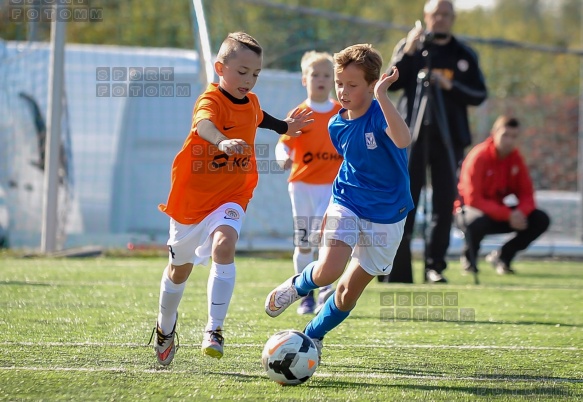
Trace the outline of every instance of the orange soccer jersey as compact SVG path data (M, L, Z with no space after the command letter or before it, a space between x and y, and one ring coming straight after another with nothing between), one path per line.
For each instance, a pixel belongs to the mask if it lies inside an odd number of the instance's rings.
M335 115L341 108L340 104L334 100L334 106L331 111L324 113L320 113L313 111L312 117L314 122L302 130L302 134L298 137L291 137L287 135L282 135L279 140L290 149L290 152L294 151L293 161L288 182L299 181L310 184L325 184L332 183L338 172L342 159L331 142L328 130L328 123L331 117ZM310 109L305 101L297 107L301 109Z
M252 93L248 93L249 102L245 104L233 104L218 88L218 84L212 83L198 99L194 107L191 131L186 139L182 148L175 157L171 172L171 187L166 205L160 204L159 209L181 224L197 224L221 205L228 202L234 202L246 209L258 181L254 144L257 128L264 118L257 96ZM196 125L203 119L209 119L226 137L243 139L249 146L244 154L227 155L198 135Z

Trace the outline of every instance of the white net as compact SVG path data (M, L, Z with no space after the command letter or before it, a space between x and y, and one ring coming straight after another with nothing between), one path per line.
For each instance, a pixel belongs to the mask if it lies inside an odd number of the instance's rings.
M31 246L39 244L44 188L44 174L46 127L46 113L48 94L48 67L49 55L47 49L22 44L18 47L2 47L0 69L0 194L4 197L5 217L0 226L6 228L4 241L13 246ZM74 181L70 135L66 99L63 99L64 113L62 121L62 134L59 158L58 223L57 242L61 248L64 244L67 232L82 231L82 223L78 214L79 208L74 196Z
M192 46L195 31L188 14L191 1L166 3L176 19L167 20L157 7L136 7L133 0L116 4L118 13L103 12L103 21L116 21L117 30L108 35L109 43L123 43L129 46L67 44L65 59L65 87L59 215L59 240L64 247L92 244L117 247L128 242L163 245L167 236L168 218L157 210L157 205L166 200L172 161L189 130L192 108L203 87L199 59ZM540 206L550 213L553 223L546 237L552 243L581 240L581 194L578 190L578 76L566 73L579 61L571 55L524 48L513 48L475 40L473 46L478 51L491 95L486 104L470 110L474 143L484 138L497 114L509 110L520 116L525 130L523 149L532 174ZM353 43L371 43L381 51L387 65L394 46L409 27L375 14L377 2L305 1L313 7L292 6L283 1L244 0L204 0L211 49L214 54L227 33L239 30L252 34L264 47L264 67L255 90L265 111L280 118L305 98L306 92L300 81L299 60L306 50L335 52ZM8 232L11 246L39 246L43 183L41 120L46 120L48 91L48 43L10 42L0 42L0 228ZM273 165L277 134L259 129L256 142L262 147L259 185L249 207L239 247L244 248L292 249L291 207L287 190L287 175ZM87 40L89 31L102 28L98 23L84 28L71 24L69 40ZM553 83L537 80L536 71L557 68ZM134 79L129 72L148 70L159 72L154 80ZM161 69L172 69L171 81L162 79ZM142 92L134 94L130 88L134 84L142 85ZM145 89L150 83L158 90L149 96ZM412 23L420 15L409 15L406 24ZM40 25L39 36L47 33L46 25ZM171 48L187 42L189 49ZM171 85L172 93L164 92L163 85Z
M194 51L82 45L68 45L66 49L65 80L67 102L66 135L63 139L67 178L63 185L67 201L59 205L63 234L68 221L67 246L77 246L96 243L111 246L125 245L128 241L146 243L163 241L167 234L168 218L157 210L157 205L166 201L169 184L171 164L189 130L193 105L202 88L197 57ZM38 100L38 117L46 116L48 56L48 44L29 46L25 43L7 42L5 48L6 58L2 60L3 85L1 89L3 103L0 109L5 116L0 133L2 163L0 171L10 218L10 245L33 247L39 245L43 174L39 163L42 146L29 102L19 97L18 93L29 93ZM259 237L289 237L291 232L291 218L281 217L281 212L290 210L285 175L274 165L274 147L278 138L277 133L259 130L256 142L262 150L259 159L268 163L262 164L260 184L256 191L255 202L250 206L243 236L250 240ZM255 89L269 113L283 118L292 104L298 104L305 96L298 73L266 71ZM153 80L147 83L158 85L158 92L147 96L145 92L132 96L130 84L146 85L146 81L131 81L130 72L139 69L169 68L172 73L170 81ZM163 93L160 85L172 85L172 92ZM129 73L116 79L114 72ZM101 92L103 88L109 88L109 93Z

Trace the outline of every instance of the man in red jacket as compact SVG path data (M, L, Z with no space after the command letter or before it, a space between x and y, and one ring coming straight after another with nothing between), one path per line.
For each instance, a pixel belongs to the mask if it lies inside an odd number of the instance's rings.
M461 260L465 272L477 272L477 268L469 256L477 256L481 241L486 235L515 232L515 236L509 239L500 249L489 254L485 259L493 264L499 275L515 273L510 264L518 252L525 249L549 228L550 220L546 213L536 208L532 182L526 165L517 147L520 133L520 124L516 118L502 115L495 122L491 131L491 136L470 151L462 164L458 186L460 199L456 201L456 224L466 232L466 244ZM508 202L508 198L514 199L513 203Z

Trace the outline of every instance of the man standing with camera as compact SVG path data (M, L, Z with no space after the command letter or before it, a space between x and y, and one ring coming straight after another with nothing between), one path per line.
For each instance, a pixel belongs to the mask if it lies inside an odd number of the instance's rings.
M457 170L464 156L464 148L471 144L471 136L468 119L467 107L480 105L487 98L487 91L476 53L471 48L454 37L451 32L455 19L454 5L451 0L428 0L424 7L425 30L420 21L395 48L389 68L396 66L401 73L398 81L391 86L390 91L403 90L403 95L399 103L399 108L411 130L413 139L409 155L409 167L411 192L416 207L419 203L421 188L426 185L426 171L429 166L432 186L432 217L425 243L425 282L434 283L447 282L442 273L448 267L445 258L449 244L453 206L457 193ZM407 216L403 239L394 261L393 268L389 278L378 277L380 281L413 283L411 255L411 242L417 208ZM423 209L427 212L427 201Z

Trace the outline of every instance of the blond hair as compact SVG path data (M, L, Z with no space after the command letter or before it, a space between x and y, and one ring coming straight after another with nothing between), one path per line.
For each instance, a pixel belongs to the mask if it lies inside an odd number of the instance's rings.
M235 53L240 50L246 48L261 56L262 54L262 48L255 38L244 32L229 33L222 43L217 56L217 61L224 63Z
M348 47L338 53L334 53L335 70L338 72L342 72L348 65L353 63L364 72L365 81L370 84L379 79L381 69L383 62L381 54L369 44L357 44Z
M313 50L305 52L301 59L301 67L302 75L306 75L311 67L315 64L321 62L325 62L323 61L329 62L331 70L332 68L333 70L334 62L333 58L331 54L326 52L318 52Z

